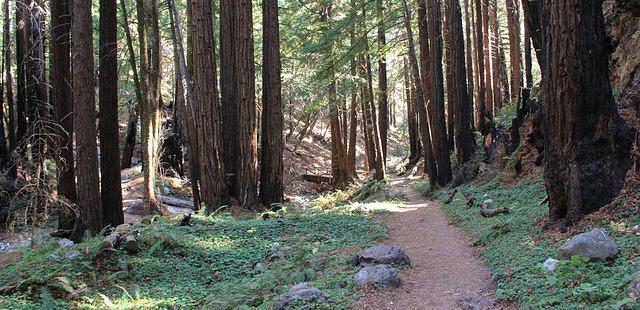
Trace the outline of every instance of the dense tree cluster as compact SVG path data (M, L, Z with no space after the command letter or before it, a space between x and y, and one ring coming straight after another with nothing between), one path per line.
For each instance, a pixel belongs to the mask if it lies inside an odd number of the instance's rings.
M45 190L50 182L47 163L54 162L57 197L77 207L75 212L59 211L59 229L87 229L94 233L123 222L120 170L131 166L140 126L144 186L145 212L167 213L156 193L159 174L171 172L189 178L196 207L203 205L209 213L224 205L235 204L253 212L284 202L284 148L288 143L295 151L303 139L311 135L318 123L327 122L331 147L331 179L335 188L346 188L366 171L377 180L386 179L391 129L406 129L410 166L422 161L433 189L447 185L476 155L475 129L483 135L486 147L496 136L493 120L505 106L517 104L523 87L534 87L537 70L532 55L536 56L542 72L541 100L545 117L546 175L553 219L567 218L570 223L609 201L621 185L615 182L625 165L615 137L624 135L624 126L617 115L609 85L601 1L449 0L315 0L311 1L189 0L37 0L3 1L3 77L0 116L0 163L14 195L26 180ZM615 184L593 180L607 174ZM121 140L120 122L128 124ZM358 149L365 155L361 165ZM6 212L15 206L0 206Z

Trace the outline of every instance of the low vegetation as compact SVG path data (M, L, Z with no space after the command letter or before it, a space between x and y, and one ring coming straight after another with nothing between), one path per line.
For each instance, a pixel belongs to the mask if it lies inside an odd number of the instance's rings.
M139 238L142 251L136 255L127 254L124 250L117 250L101 260L91 259L102 239L91 239L83 244L61 249L56 240L50 240L40 249L24 251L21 261L2 269L0 273L0 290L16 291L0 300L0 308L41 309L61 309L76 307L92 309L113 308L117 309L170 308L176 306L182 309L268 309L277 295L287 291L292 286L301 282L308 282L330 296L333 302L331 308L345 308L357 299L351 280L355 272L346 263L348 256L386 235L379 223L367 215L354 214L343 209L325 211L315 208L309 210L288 212L284 209L268 220L257 220L253 217L236 219L226 214L208 217L196 216L191 220L192 226L178 227L178 219L171 220L158 218L144 229ZM74 250L82 253L69 261L61 257L67 253Z
M558 249L569 235L553 235L543 230L543 221L548 211L546 205L539 205L546 195L542 179L523 180L514 185L507 186L502 184L502 176L498 174L487 180L482 180L461 186L451 203L443 206L452 224L461 227L474 241L487 265L492 271L499 301L516 301L525 309L560 308L565 309L613 309L638 307L627 296L627 289L634 277L640 246L640 239L631 229L640 223L640 216L616 216L622 220L603 220L580 228L580 232L589 230L592 225L605 228L621 247L620 257L612 263L588 263L578 259L561 262L555 272L550 272L543 268L543 262L550 257L554 257ZM476 205L468 207L467 202L472 195L477 203L491 199L495 208L509 207L510 211L509 215L490 218L481 217ZM444 201L449 197L450 193L443 190L439 195L439 200Z

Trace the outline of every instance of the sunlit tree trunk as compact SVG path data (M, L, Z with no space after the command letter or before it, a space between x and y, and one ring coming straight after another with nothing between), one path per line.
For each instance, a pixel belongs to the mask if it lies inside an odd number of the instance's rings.
M438 178L436 162L432 150L431 136L429 130L429 120L426 107L428 99L425 95L424 88L426 84L425 77L421 77L420 72L420 66L417 59L413 33L411 26L411 12L408 7L406 0L403 0L404 20L404 25L407 36L407 41L409 56L409 61L415 85L416 106L418 115L420 132L425 160L426 171L432 188L436 187ZM419 24L425 22L422 16L427 16L424 12L426 6L424 2L420 0L419 5L419 13L422 12L419 17ZM420 32L421 42L428 38L422 36L427 36L427 33ZM424 24L421 28L425 29ZM427 69L422 72L428 72Z

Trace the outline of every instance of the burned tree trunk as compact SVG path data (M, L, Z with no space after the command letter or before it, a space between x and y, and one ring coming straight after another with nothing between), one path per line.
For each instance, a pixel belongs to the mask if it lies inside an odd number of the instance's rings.
M595 211L612 200L622 187L625 173L630 167L629 147L631 143L628 128L618 114L612 93L609 77L607 44L602 8L602 0L587 1L571 0L544 0L543 16L545 21L544 54L547 58L544 63L543 78L543 108L547 133L545 141L545 179L549 200L549 221L564 220L567 226L575 224L584 215Z
M472 159L475 152L475 142L471 126L471 119L470 99L467 91L464 44L461 7L458 0L446 0L445 7L445 16L447 27L449 30L447 49L448 61L447 69L450 80L447 81L449 92L448 104L452 106L455 114L455 123L450 125L455 127L455 136L456 150L458 162L461 165Z

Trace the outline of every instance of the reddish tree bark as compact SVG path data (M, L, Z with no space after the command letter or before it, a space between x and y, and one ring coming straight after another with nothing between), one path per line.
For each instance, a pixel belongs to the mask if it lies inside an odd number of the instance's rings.
M75 59L72 63L73 78L74 125L76 132L78 202L84 227L92 233L97 234L102 228L102 213L99 186L98 166L95 117L96 116L95 103L93 45L92 10L92 5L90 1L73 1L71 24L72 34L72 53Z
M217 100L218 94L216 84L215 49L213 30L212 0L189 0L189 10L190 15L189 30L191 48L190 61L192 71L193 96L195 103L195 114L198 127L197 136L201 198L205 204L208 212L212 212L224 203L227 197L227 190L224 163L222 159L222 144L219 106Z
M624 177L630 166L629 150L631 143L628 127L619 116L613 97L609 75L607 42L602 9L602 0L587 1L575 0L544 0L543 12L545 33L544 44L546 59L543 72L543 103L544 121L547 133L545 141L545 179L549 200L549 221L564 219L566 225L573 225L585 214L595 211L612 200L618 193L624 183Z
M284 121L281 88L280 36L279 31L278 0L265 0L263 4L263 100L262 127L260 197L262 203L269 206L275 203L284 203L283 165L284 139L283 141Z
M459 0L446 0L445 5L445 15L446 25L449 30L446 37L448 41L447 47L447 57L449 61L447 67L447 75L449 78L447 82L447 86L449 90L448 104L452 106L455 114L454 124L450 124L455 127L455 136L456 150L458 162L461 165L474 158L475 149L475 143L471 126L471 120L472 113L470 107L470 98L467 90L466 77L464 42L461 10Z
M522 86L522 55L521 50L520 27L519 0L505 0L508 25L509 44L510 52L511 95L510 99L513 101L517 100L520 93L520 89Z
M70 4L69 0L54 0L51 4L51 68L52 98L56 125L57 145L59 149L59 156L57 162L57 187L58 195L67 199L72 202L76 203L75 158L73 148L74 129L73 124L73 109L70 67L70 53L71 25ZM74 227L74 215L62 212L58 221L58 228L68 230Z

